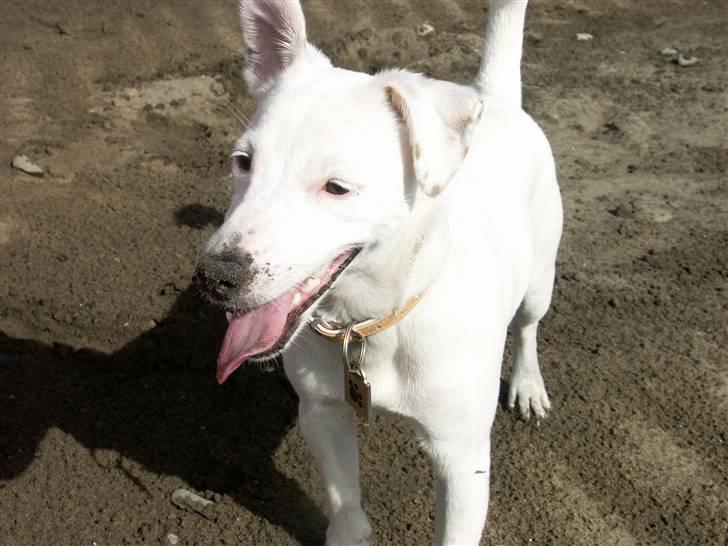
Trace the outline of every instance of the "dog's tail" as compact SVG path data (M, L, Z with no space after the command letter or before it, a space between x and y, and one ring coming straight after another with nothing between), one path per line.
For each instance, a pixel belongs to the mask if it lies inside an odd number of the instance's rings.
M491 0L486 29L483 58L475 83L482 96L493 96L521 107L521 74L520 67L525 16L527 0Z

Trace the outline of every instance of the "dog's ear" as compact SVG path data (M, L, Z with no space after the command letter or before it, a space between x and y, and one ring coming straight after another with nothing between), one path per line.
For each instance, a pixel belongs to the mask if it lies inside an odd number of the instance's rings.
M394 113L406 128L411 154L413 171L419 185L427 195L433 197L441 193L459 168L467 154L471 129L480 117L482 103L478 94L474 89L405 72L390 72L381 75L387 100Z
M303 51L307 45L304 15L298 0L240 0L241 27L247 51L244 77L251 93L256 96L265 91L275 78L293 62Z

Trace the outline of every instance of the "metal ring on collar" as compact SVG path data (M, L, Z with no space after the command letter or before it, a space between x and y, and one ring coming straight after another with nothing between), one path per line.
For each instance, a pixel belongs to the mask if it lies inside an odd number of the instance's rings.
M366 338L358 333L354 329L356 323L352 322L347 326L343 335L342 346L342 355L347 369L361 371L361 367L366 353ZM358 355L355 361L349 358L349 346L352 339L360 343L360 347Z
M318 334L326 338L334 340L340 340L343 336L346 330L346 325L335 321L326 321L315 316L311 323L311 328Z

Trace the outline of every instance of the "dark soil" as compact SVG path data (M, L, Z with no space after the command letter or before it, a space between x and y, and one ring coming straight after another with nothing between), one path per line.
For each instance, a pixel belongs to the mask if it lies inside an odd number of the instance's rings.
M296 398L281 372L244 369L221 387L215 383L214 363L225 319L202 303L190 283L199 249L221 219L228 195L228 154L243 117L254 110L241 79L241 43L234 1L0 1L0 514L0 542L4 545L132 545L179 544L315 544L323 541L325 524L318 478L296 425ZM554 304L541 333L542 366L554 409L540 427L500 411L495 422L491 506L484 544L629 545L724 545L728 526L728 188L728 41L728 4L724 1L549 0L529 8L523 65L526 106L550 136L559 168L566 218ZM387 66L401 66L465 83L477 70L486 2L391 0L305 1L310 36L342 66L371 71ZM433 494L430 466L406 426L381 420L360 434L363 484L377 544L426 544L432 542ZM217 502L205 515L179 509L169 499L175 488L186 487ZM47 172L37 179L10 168L16 154L23 154ZM699 61L684 68L658 52L669 45ZM436 30L423 38L415 28L428 21ZM577 41L577 32L592 33L591 41Z

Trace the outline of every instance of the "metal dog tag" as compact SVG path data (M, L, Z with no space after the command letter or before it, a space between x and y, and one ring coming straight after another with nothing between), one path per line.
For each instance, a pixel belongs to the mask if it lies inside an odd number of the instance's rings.
M366 338L354 331L354 322L347 326L342 342L342 352L344 368L344 378L345 400L365 423L369 421L371 406L371 385L368 381L364 372L361 368L366 352ZM358 353L350 354L350 345L352 341L359 343Z
M353 408L356 413L365 423L369 422L371 406L371 386L361 370L347 369L345 376L345 398L348 404Z

